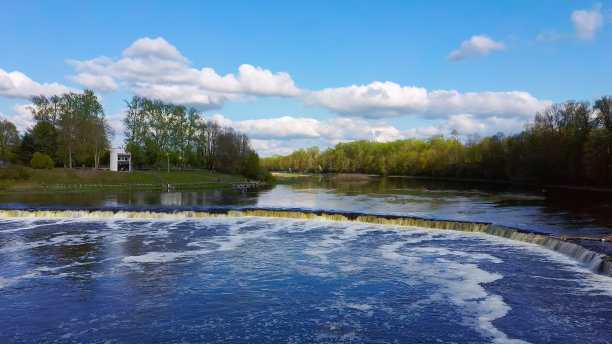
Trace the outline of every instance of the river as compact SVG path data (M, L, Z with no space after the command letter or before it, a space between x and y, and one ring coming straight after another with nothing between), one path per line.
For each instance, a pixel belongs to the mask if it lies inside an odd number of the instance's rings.
M0 227L0 342L289 342L293 343L520 342L574 342L609 343L612 335L612 278L597 264L612 251L608 242L579 240L571 243L550 239L564 235L599 238L612 235L611 203L604 194L549 190L500 184L484 184L408 178L310 178L255 191L227 189L163 192L144 191L1 195L0 206L4 211Z

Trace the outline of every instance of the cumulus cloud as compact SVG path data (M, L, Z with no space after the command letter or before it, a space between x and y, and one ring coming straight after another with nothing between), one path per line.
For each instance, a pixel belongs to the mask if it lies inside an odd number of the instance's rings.
M212 118L222 125L231 126L240 131L247 133L250 137L257 138L313 138L321 136L319 127L321 122L315 119L309 118L296 118L288 116L277 118L239 121L235 122L219 114L215 114Z
M439 117L462 113L467 113L481 116L532 117L538 112L551 105L552 101L537 99L527 92L518 91L502 92L473 92L461 93L457 91L436 90L428 94L429 106L425 112L430 117Z
M172 60L186 63L188 61L185 57L181 55L177 49L162 38L152 39L146 37L136 41L129 47L123 51L123 57L139 57L147 59L150 58L156 58L162 60Z
M69 87L61 85L57 83L47 83L41 84L34 81L24 74L18 71L8 72L0 68L0 96L3 96L13 98L19 98L28 99L30 96L43 94L48 96L70 92L75 90Z
M350 141L363 139L374 140L384 142L394 140L399 138L399 131L393 127L383 122L377 122L358 119L344 118L335 118L321 121L311 118L296 118L289 116L284 117L253 120L237 121L233 121L219 114L215 114L212 118L223 125L230 126L238 130L246 133L251 137L258 139L285 139L308 138L321 138L330 141L345 139Z
M119 112L111 115L106 116L106 119L113 132L115 136L119 135L123 135L124 129L125 129L124 122L123 122L125 118L125 109L121 109Z
M427 89L409 86L401 86L395 83L386 81L388 82L374 82L367 85L353 85L348 87L330 88L319 91L308 92L304 98L304 105L309 106L319 106L327 108L343 116L357 116L367 118L396 117L423 112L428 104Z
M537 112L550 105L551 101L541 101L526 92L517 91L503 92L473 92L463 93L453 90L436 90L429 92L423 88L404 86L391 82L375 82L367 85L325 89L321 91L308 92L304 98L304 105L309 106L317 106L327 108L344 117L382 118L397 117L413 115L423 115L430 118L447 116L452 114L467 113L486 116L514 116L531 117Z
M481 57L489 55L492 50L504 50L505 46L503 42L496 42L487 36L485 35L479 35L477 36L472 36L468 41L463 41L459 49L453 51L446 57L455 62L463 61L470 58Z
M597 4L593 10L579 10L573 11L570 18L573 23L576 35L579 39L586 40L591 40L595 38L595 33L597 29L601 28L604 24L604 20L603 16L600 12L601 4Z
M457 114L452 116L438 124L439 133L447 134L456 129L463 136L474 133L480 134L483 136L496 134L498 132L502 132L506 134L513 134L521 131L525 125L525 121L520 118L502 118L495 116L484 118L480 118L470 114Z
M240 100L245 96L269 96L292 97L299 95L301 91L295 85L289 74L282 72L273 73L269 70L246 64L239 66L237 74L218 75L212 68L197 69L190 67L190 61L185 57L172 45L160 37L155 39L143 38L136 41L122 53L122 59L114 60L104 56L86 61L69 60L79 74L70 78L84 86L101 91L116 90L118 86L116 80L123 82L129 90L139 95L157 98L171 102L195 105L205 109L221 108L227 100Z
M436 120L434 124L400 130L393 126L380 121L346 118L337 118L326 120L318 120L311 118L297 118L288 116L256 120L234 121L217 113L213 118L222 125L232 127L247 134L251 139L252 146L261 156L286 155L297 149L314 146L319 146L322 150L340 143L358 140L368 140L380 142L388 142L403 139L414 138L425 139L438 134L448 135L455 129L464 137L469 134L478 133L483 136L492 135L500 131L507 134L511 134L521 131L525 122L521 117L504 118L493 116L484 118L470 114L455 114L444 120Z
M0 112L0 119L5 119L13 123L16 127L21 133L25 133L27 129L34 125L35 123L33 116L31 112L28 108L29 105L19 105L17 104L12 107L13 116L9 116L4 114Z
M69 76L68 79L77 83L85 87L86 88L103 92L114 91L118 90L119 87L115 81L110 76L104 75L95 75L88 73L82 73L76 76Z
M121 58L114 60L104 56L85 61L69 61L79 74L69 77L84 86L98 91L112 91L124 86L134 94L159 99L170 102L196 106L204 110L221 108L229 101L242 101L258 96L275 96L292 98L302 102L306 107L323 107L344 117L359 117L369 119L399 117L413 115L423 115L427 117L439 117L461 113L502 116L515 115L531 116L550 103L537 100L527 92L499 92L461 93L451 90L439 90L429 91L421 87L376 81L366 85L357 85L319 90L304 90L297 88L291 76L284 72L275 72L247 64L240 65L236 74L219 75L211 68L194 69L190 65L190 61L173 46L162 38L141 38L123 51ZM451 53L454 59L466 58L475 54L487 54L490 50L503 48L503 43L498 43L485 36L475 36L469 41L463 43L461 51Z
M387 142L403 138L402 134L394 127L383 122L346 118L335 118L321 121L311 118L297 118L289 116L256 120L234 121L219 114L215 114L212 118L222 125L232 127L247 134L253 141L255 149L264 156L268 156L276 154L285 154L280 152L290 152L295 149L316 145L323 148L342 142L358 140L372 140L380 142ZM297 143L302 144L300 147Z

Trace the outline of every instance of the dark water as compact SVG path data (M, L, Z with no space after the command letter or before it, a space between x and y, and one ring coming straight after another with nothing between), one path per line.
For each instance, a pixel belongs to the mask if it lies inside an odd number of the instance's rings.
M505 184L489 184L452 181L391 177L366 180L335 180L331 178L310 178L298 182L257 191L248 191L232 189L200 190L165 192L152 191L10 194L0 195L0 208L60 207L128 209L139 210L145 209L166 210L190 208L195 209L216 206L273 208L290 208L314 210L352 211L373 214L389 214L464 221L486 222L556 235L583 236L599 238L612 235L612 194L524 187ZM612 255L612 245L599 242L582 242L589 248Z
M229 218L187 219L177 218L164 220L4 218L0 223L0 342L221 342L364 343L457 342L610 343L612 335L612 278L595 274L576 261L545 248L481 234L352 223L261 218ZM385 179L368 182L309 181L256 192L221 190L174 192L88 193L2 196L2 208L77 207L141 210L203 208L210 206L321 209L488 222L551 233L599 236L611 235L606 200L575 196L564 198L549 192L496 185L486 186L404 179Z

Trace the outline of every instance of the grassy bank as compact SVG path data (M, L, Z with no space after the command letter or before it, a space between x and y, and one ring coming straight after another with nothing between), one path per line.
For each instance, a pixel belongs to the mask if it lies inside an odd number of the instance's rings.
M176 183L192 183L215 182L231 183L236 182L241 182L246 180L244 176L221 173L210 173L206 171L195 170L191 171L172 171L168 172L163 170L156 173L166 182L171 184Z
M228 183L244 181L246 177L222 173L216 173L212 174L206 171L152 171L116 172L105 170L71 169L62 168L46 169L38 169L24 168L29 176L28 180L0 180L0 190L4 192L43 191L55 192L62 191L86 190L97 191L108 189L116 190L119 188L127 190L138 189L151 189L160 188L159 184L188 183L196 183L215 182ZM50 185L77 185L65 188L49 188ZM196 185L192 188L205 188L211 186L201 185ZM84 188L78 185L96 185L97 186ZM218 184L219 187L229 186L229 184Z

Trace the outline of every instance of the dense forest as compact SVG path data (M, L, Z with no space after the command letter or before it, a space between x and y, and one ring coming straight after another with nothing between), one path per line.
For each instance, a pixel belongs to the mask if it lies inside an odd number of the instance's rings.
M469 135L463 143L456 132L447 137L439 135L424 139L410 139L384 143L361 141L339 144L322 152L316 147L298 150L287 156L276 156L263 159L263 165L270 170L310 172L341 172L420 176L471 178L550 184L554 183L592 185L612 185L612 96L599 98L592 106L588 103L570 101L550 106L542 112L536 114L533 123L527 123L521 133L509 137L501 133L482 138L475 134Z
M239 173L254 179L265 179L269 173L260 166L259 156L251 147L247 136L229 127L223 127L213 120L202 118L198 110L141 97L135 96L126 102L125 133L125 149L132 153L134 167L143 169L178 168L202 168L232 173ZM13 123L7 120L0 121L0 158L11 163L45 168L53 166L99 168L101 164L108 164L110 140L113 134L97 96L90 90L85 90L81 93L69 93L53 96L37 95L30 98L30 110L36 123L21 136Z

